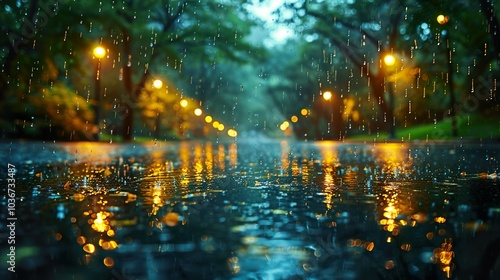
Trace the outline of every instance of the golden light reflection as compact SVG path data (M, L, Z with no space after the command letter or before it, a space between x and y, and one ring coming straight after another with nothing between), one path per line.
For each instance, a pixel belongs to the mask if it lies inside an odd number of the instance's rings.
M306 159L303 159L302 164L302 181L306 186L309 181L310 172L308 171L311 169L313 169L313 162L312 160L310 161Z
M442 15L438 15L436 19L438 23L442 25L447 23L449 20L449 16Z
M299 160L298 158L294 158L291 163L292 176L300 176L302 172L300 167L299 166Z
M203 148L201 144L202 143L196 143L194 147L194 156L193 160L194 168L194 175L195 181L200 184L203 180L203 172L204 168L203 163L204 162L203 155Z
M225 157L226 157L225 153L225 149L224 145L220 144L218 147L218 156L217 160L220 170L225 170Z
M105 250L113 250L117 248L118 246L117 242L113 240L108 241L103 239L100 239L99 241L99 245Z
M435 217L434 220L436 223L440 223L441 224L446 222L446 218L439 216L437 217Z
M205 145L205 163L207 171L206 172L207 180L212 180L213 176L213 147L211 142L207 142Z
M452 261L454 257L454 253L452 250L452 240L451 238L449 239L445 239L440 248L436 248L433 252L433 254L432 261L440 266L441 270L445 273L447 278L451 278L451 272L454 270L455 266L453 262Z
M105 257L107 258L104 258L103 263L106 264L104 265L108 267L112 267L114 266L114 262L113 258L109 257Z
M78 157L80 162L98 162L103 165L106 164L111 164L113 159L110 155L116 153L118 146L110 145L103 145L98 143L90 142L73 142L69 143L60 143L60 146L64 148L69 154L73 156ZM105 171L104 167L101 171Z
M180 183L183 188L187 186L189 184L189 180L190 160L190 148L189 144L185 143L181 143L179 151L180 163L181 175L181 179Z
M171 212L167 214L162 218L162 222L166 224L166 225L170 227L174 227L178 224L180 216L176 213L175 212Z
M237 144L235 143L231 143L228 148L229 162L231 168L235 168L237 166L238 162L238 155Z
M387 262L386 260L385 267L388 271L389 270L393 269L395 265L393 260L388 260Z
M89 243L85 245L84 244L83 250L88 253L91 254L95 252L95 246L93 244Z
M333 205L333 199L336 194L334 193L336 173L336 169L339 165L338 158L338 150L336 145L330 143L320 147L319 146L322 160L323 171L324 177L324 187L323 192L325 196L324 204L326 204L327 210L331 209Z
M92 226L91 224L92 229L98 232L105 232L109 230L110 230L110 223L108 219L108 217L113 216L113 213L108 212L104 211L101 211L97 213L93 213L90 217L94 219L89 219L89 222L92 222Z
M411 170L408 168L412 166L413 161L411 157L407 154L408 146L397 143L387 143L385 144L380 144L375 148L376 160L378 164L382 166L382 174L378 174L381 175L388 176L388 179L397 179L403 177L403 178L411 174Z
M283 176L288 176L288 170L290 166L290 161L289 157L290 151L290 147L286 141L282 141L281 144L281 162L280 171L279 169L280 174L285 175Z

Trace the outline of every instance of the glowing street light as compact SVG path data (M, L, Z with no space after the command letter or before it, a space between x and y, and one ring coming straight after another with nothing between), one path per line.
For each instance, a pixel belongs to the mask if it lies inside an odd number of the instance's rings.
M95 71L95 102L94 106L95 116L94 123L97 130L94 135L94 139L99 142L100 136L100 110L101 104L100 81L100 64L101 60L106 54L106 49L100 46L98 46L94 48L93 53L94 57L97 58Z
M394 82L390 81L388 81L388 87L389 103L389 110L390 116L388 116L389 122L390 122L389 127L389 135L390 139L394 139L395 137L395 122L394 109L395 105L394 86ZM394 55L390 54L386 54L383 59L384 63L388 69L394 66L396 62L396 59Z
M103 47L99 46L97 47L95 47L93 51L94 56L99 59L104 58L105 54L106 56L106 51Z
M290 125L291 124L287 121L284 121L280 126L280 130L284 131L288 129Z
M229 129L227 132L228 136L233 137L233 138L237 136L238 135L237 131L233 129Z
M308 111L309 113L308 109L303 108L301 111L301 115L304 116L308 115Z
M181 107L187 107L188 105L188 101L186 99L182 99L180 102Z
M211 123L213 120L212 116L208 115L205 117L205 122L207 123Z
M390 67L394 65L396 61L396 58L391 54L386 54L384 58L384 62L386 66Z
M449 20L449 17L441 14L442 15L438 15L437 18L437 22L442 25L446 24Z
M162 80L158 79L155 79L153 82L153 87L157 89L161 89L163 85L163 84Z
M296 123L298 121L298 117L294 115L294 116L291 117L291 121L294 123Z
M194 114L197 116L201 116L203 112L202 110L203 109L197 108L194 110Z
M332 93L329 91L327 91L323 93L323 96L324 100L328 101L331 100L332 97Z

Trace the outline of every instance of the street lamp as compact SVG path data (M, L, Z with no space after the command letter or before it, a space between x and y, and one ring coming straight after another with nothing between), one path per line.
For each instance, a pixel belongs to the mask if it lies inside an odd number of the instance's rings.
M160 136L161 116L161 110L159 102L159 99L157 94L155 94L156 103L158 107L157 108L157 115L155 121L155 135L158 140ZM153 79L153 87L156 89L161 89L163 85L163 81L159 79L155 79L154 81Z
M194 114L197 116L201 116L203 113L202 109L198 108L197 107L194 111Z
M441 33L446 45L448 72L448 82L450 97L450 115L452 119L452 133L453 137L457 137L458 135L456 119L455 104L455 98L453 80L453 74L452 55L450 46L448 30L444 27ZM444 26L449 22L449 17L444 15L437 15L437 21L440 25Z
M96 75L95 84L95 101L94 108L95 116L94 123L97 130L94 136L94 140L99 141L100 139L100 109L101 105L100 82L100 64L101 60L106 54L106 49L100 46L98 46L94 48L93 53L94 57L97 58L95 74Z
M161 89L163 85L163 84L162 80L158 79L155 79L153 82L153 87L157 89Z
M327 91L323 93L323 96L324 100L329 101L330 101L332 97L332 93L329 91Z
M389 114L388 118L390 123L389 124L389 138L391 139L395 139L395 116L394 112L395 102L394 89L395 83L391 80L388 81L388 82ZM383 61L387 68L390 68L394 66L396 62L396 59L392 54L388 54L384 56Z

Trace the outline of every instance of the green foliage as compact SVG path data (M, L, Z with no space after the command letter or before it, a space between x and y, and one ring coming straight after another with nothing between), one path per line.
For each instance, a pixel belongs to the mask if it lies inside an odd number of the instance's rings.
M126 130L116 125L125 120L120 111L125 105L140 114L131 119L144 125L135 130L130 123L132 133L148 137L159 132L174 138L192 134L206 124L193 116L191 108L182 111L178 104L182 98L229 126L247 130L257 130L280 133L279 124L293 116L300 116L300 121L293 126L298 136L320 137L318 132L327 126L344 135L381 131L391 117L387 97L388 83L393 83L396 95L395 115L398 126L410 126L422 123L433 123L446 117L450 107L450 87L454 88L461 115L487 109L498 112L499 106L496 91L500 69L495 56L494 32L490 32L496 18L488 17L481 5L485 1L420 1L376 0L342 1L301 0L289 1L277 10L280 20L295 30L295 37L283 45L267 46L263 37L271 32L246 7L265 0L214 0L200 1L178 0L80 1L60 1L56 6L37 0L16 1L6 0L0 6L0 29L5 36L0 37L0 106L2 110L1 127L5 135L25 137L32 135L67 139L84 138L91 127L88 123L94 117L88 105L93 103L95 63L91 50L99 43L107 48L107 56L101 60L101 84L103 116L102 133L113 135ZM337 104L325 109L320 93L331 90L339 98ZM169 94L160 94L150 86L150 80L159 77L168 86ZM388 52L397 56L397 65L392 68L384 66L381 59ZM447 45L452 53L453 84L449 83ZM445 14L450 18L446 26L436 22L437 14ZM478 99L478 105L472 109L464 105L473 98ZM302 118L299 111L305 107L310 110L309 116ZM492 7L499 11L496 1Z
M89 105L85 98L76 94L76 92L62 83L56 83L49 87L43 88L38 92L23 96L12 96L7 100L7 105L11 106L10 115L13 119L13 123L4 123L2 126L21 137L32 138L71 140L89 140L93 128L92 121L93 115Z

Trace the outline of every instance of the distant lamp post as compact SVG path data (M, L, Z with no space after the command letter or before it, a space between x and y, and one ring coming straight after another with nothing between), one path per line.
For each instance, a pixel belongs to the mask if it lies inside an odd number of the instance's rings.
M448 83L450 98L450 114L452 121L452 133L453 137L457 137L458 135L456 119L455 104L455 98L453 80L453 71L452 56L449 39L449 31L444 27L441 33L446 45L447 58L448 74ZM444 15L437 15L437 21L440 25L444 26L449 22L449 17Z
M388 118L390 123L389 124L389 138L391 139L395 139L395 98L394 89L395 83L391 80L389 80L387 84L388 88L389 106L389 114ZM394 66L396 62L396 58L392 54L388 54L384 56L383 60L386 67L388 69Z
M186 99L182 99L180 102L181 107L183 107L184 108L188 106L188 101Z
M329 91L327 91L323 93L323 96L324 100L329 101L330 101L332 97L332 93Z
M161 117L161 109L159 104L160 104L159 100L158 95L155 94L156 103L158 107L157 108L157 115L155 121L155 135L156 139L159 139L160 135ZM161 89L163 86L163 81L159 79L154 79L152 84L155 89Z
M155 79L153 82L153 87L157 89L161 89L163 85L163 84L162 80L158 79Z
M97 130L94 135L94 140L99 141L100 139L100 110L101 104L100 81L100 68L101 60L106 54L106 49L100 46L94 48L93 53L94 57L97 58L95 74L95 101L94 108L95 116L94 123Z

